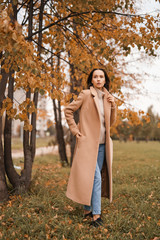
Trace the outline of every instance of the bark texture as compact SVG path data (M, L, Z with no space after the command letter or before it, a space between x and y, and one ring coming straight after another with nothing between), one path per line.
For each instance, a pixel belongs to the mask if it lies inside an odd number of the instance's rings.
M3 147L2 136L3 132L2 125L2 118L0 115L0 202L4 201L8 199L8 193L7 188L5 175L4 158ZM2 78L0 82L0 108L2 108L2 103L4 99L5 96L4 95L6 87L8 76L8 72L7 74L3 68L2 69L3 63L2 61L1 66L1 72ZM2 53L0 53L0 58L2 58Z
M60 158L62 165L67 164L68 166L68 160L66 152L66 146L64 138L64 132L62 124L62 116L61 105L61 101L59 100L57 100L58 103L56 105L56 101L54 98L53 101L53 109L55 118L56 136L57 141L58 145L58 149ZM59 70L60 64L60 54L58 54L57 65L57 71L61 71ZM53 57L52 55L51 61L51 65L53 68ZM61 84L61 82L58 87L59 88ZM53 88L54 90L54 85ZM58 79L57 80L58 82Z
M8 199L8 194L6 182L5 175L4 159L3 152L2 136L2 117L0 117L0 202L4 201Z
M78 93L75 89L74 91L74 87L78 87L80 84L80 82L78 86L78 84L75 77L74 67L73 64L70 63L70 80L72 84L71 85L70 92L76 95L78 95ZM74 151L76 142L76 138L71 132L70 137L70 147L71 153L70 166L72 166ZM78 109L75 113L74 111L74 117L76 124L79 122L79 111ZM73 100L72 98L70 102L74 101ZM69 52L69 56L70 58L70 54Z
M5 170L8 178L10 182L13 186L15 188L17 188L19 184L20 177L16 171L13 164L12 155L12 146L11 148L12 140L12 119L6 114L5 122L4 135L4 154ZM13 72L14 71L10 70L9 75L9 81L8 92L8 96L12 101L13 103L13 91L14 79L12 76Z
M36 120L37 114L34 112L31 117L32 130L30 134L29 131L24 131L23 139L24 159L24 167L23 174L25 181L25 185L26 189L28 189L30 185L32 174L32 167L35 155L36 147ZM41 31L43 23L43 14L44 10L45 2L46 1L42 0L41 1L39 16L39 27L38 46L38 52L39 58L41 55L42 35L42 31ZM30 36L32 35L33 23L33 0L31 0L29 4L29 25L28 36ZM33 101L36 109L37 109L38 101L38 91L35 91L34 94ZM31 98L30 88L29 87L28 90L26 94L26 98L32 99ZM32 42L32 38L28 38L30 42L31 40Z

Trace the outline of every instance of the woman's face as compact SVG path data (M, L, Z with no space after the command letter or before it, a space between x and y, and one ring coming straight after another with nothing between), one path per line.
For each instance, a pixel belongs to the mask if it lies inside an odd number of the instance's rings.
M92 78L92 82L93 86L101 90L102 90L103 87L105 83L105 76L103 71L101 70L95 70L93 73Z

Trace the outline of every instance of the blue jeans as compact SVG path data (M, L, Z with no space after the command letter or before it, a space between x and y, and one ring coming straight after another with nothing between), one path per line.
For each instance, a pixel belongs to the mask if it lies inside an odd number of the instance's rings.
M105 153L105 143L103 144L99 144L98 156L97 161L95 172L93 187L91 201L91 206L84 205L84 209L90 211L92 210L92 214L101 214L101 172L103 165Z

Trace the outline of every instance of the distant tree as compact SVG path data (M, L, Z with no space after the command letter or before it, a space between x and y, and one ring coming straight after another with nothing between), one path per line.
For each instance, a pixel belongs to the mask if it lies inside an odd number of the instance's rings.
M137 142L141 140L147 141L150 140L159 140L160 142L160 116L159 118L158 114L154 114L152 109L153 107L154 106L150 106L147 111L147 118L145 115L141 117L139 117L139 121L134 122L130 123L132 122L130 120L120 121L118 125L116 127L117 135L120 140L124 140L125 141L129 140L132 135L132 139L137 141Z
M120 123L117 127L117 132L120 140L124 140L126 142L128 139L129 141L129 137L131 133L131 131L130 126L127 121L122 121L121 124Z
M54 125L53 121L49 120L47 122L48 129L47 127L47 132L51 133L50 134L50 136L52 136L56 134L55 127L55 123Z

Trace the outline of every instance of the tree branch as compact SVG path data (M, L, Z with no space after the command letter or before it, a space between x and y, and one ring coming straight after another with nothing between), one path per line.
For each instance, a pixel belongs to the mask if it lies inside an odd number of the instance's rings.
M81 13L73 12L71 13L65 17L62 18L48 25L40 30L37 31L32 34L32 35L25 38L27 40L37 34L41 32L39 31L43 31L55 25L57 25L57 24L66 20L69 18L78 17L78 16L87 15L91 13L92 14L96 13L101 14L110 14L123 16L132 17L140 17L145 19L145 18L139 15L133 14L128 14L116 12L108 11L87 11L85 12L79 12Z

